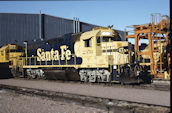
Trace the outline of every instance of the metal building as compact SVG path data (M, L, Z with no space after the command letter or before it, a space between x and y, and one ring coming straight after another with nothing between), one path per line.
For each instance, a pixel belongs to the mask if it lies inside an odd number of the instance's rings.
M79 21L79 19L75 18L73 19L75 20L62 18L61 17L57 17L45 14L32 14L12 13L0 13L0 46L11 43L16 43L22 45L24 41L32 42L35 41L42 39L51 39L57 37L55 36L62 35L67 33L84 32L90 30L95 27L99 27L96 25L94 25ZM119 31L123 38L125 33L123 31Z

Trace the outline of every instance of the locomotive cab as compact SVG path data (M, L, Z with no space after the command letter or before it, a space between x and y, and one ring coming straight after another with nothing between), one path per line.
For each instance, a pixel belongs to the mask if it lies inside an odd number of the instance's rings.
M109 28L94 28L93 31L90 31L82 34L80 40L75 43L75 48L74 46L76 56L81 57L83 62L82 61L81 67L91 67L93 68L98 66L101 67L108 67L109 65L113 65L124 64L129 62L128 57L128 47L129 43L126 41L122 41L122 39L120 35L115 31ZM119 59L121 58L124 58L124 60Z
M76 56L82 58L82 63L80 66L81 69L80 74L81 81L86 81L87 78L90 82L101 81L99 82L119 81L120 75L121 71L122 72L120 67L125 65L129 63L129 51L128 47L130 44L126 41L122 41L122 38L118 32L112 29L108 28L94 28L92 31L86 32L81 35L80 40L76 41L75 45L74 47ZM102 73L106 73L106 75L102 75ZM88 75L84 74L87 73ZM98 74L98 75L95 74L99 73Z

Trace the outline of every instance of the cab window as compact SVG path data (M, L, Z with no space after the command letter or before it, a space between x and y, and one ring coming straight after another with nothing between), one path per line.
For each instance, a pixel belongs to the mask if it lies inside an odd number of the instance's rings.
M118 41L121 41L121 38L118 36L114 36L116 37L103 37L103 42Z
M85 40L84 39L85 45L85 47L91 47L92 46L91 39L92 38Z
M103 37L103 42L109 42L109 41L111 37Z
M7 55L9 52L8 48L6 51Z
M100 37L96 37L97 43L98 44L100 44Z
M3 51L1 51L1 56L3 56Z

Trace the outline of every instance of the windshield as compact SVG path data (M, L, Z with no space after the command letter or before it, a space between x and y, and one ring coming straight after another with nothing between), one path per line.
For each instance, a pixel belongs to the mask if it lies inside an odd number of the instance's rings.
M108 37L110 36L104 36L102 40L104 42L117 41L121 41L121 40L120 36Z

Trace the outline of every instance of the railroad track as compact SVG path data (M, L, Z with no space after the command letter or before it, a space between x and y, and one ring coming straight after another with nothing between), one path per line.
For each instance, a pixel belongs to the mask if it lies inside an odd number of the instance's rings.
M3 89L15 92L20 94L32 96L39 96L45 98L51 99L57 101L63 101L77 104L85 106L94 107L107 110L107 111L112 112L119 112L124 113L122 112L129 113L147 113L147 112L151 113L155 113L159 112L168 113L170 112L170 107L159 105L155 105L151 104L134 102L128 101L120 100L105 98L91 96L87 96L83 95L75 94L60 92L45 90L38 89L32 88L20 87L16 86L4 85L0 84L0 89Z

